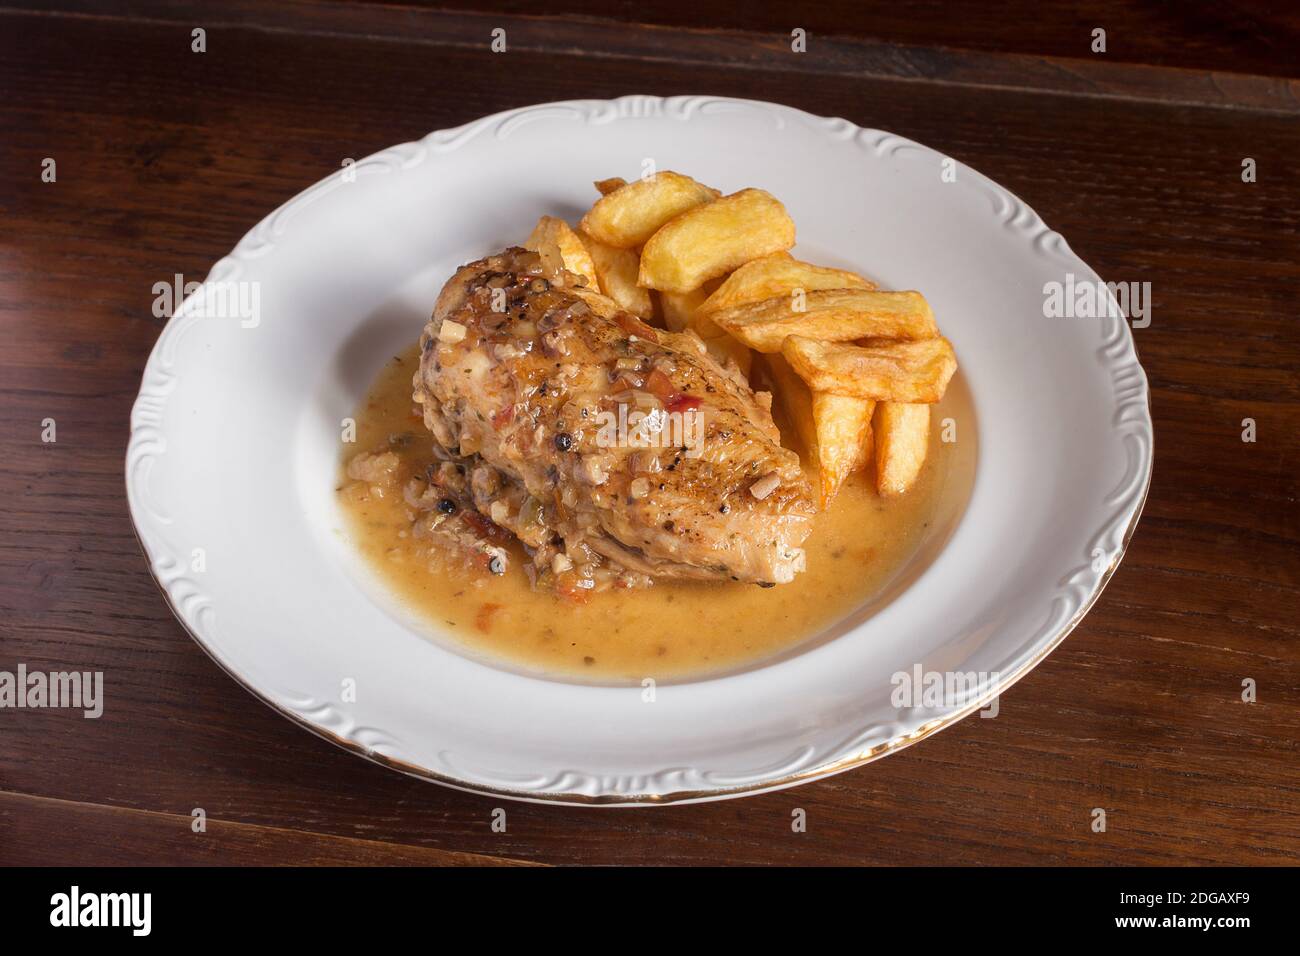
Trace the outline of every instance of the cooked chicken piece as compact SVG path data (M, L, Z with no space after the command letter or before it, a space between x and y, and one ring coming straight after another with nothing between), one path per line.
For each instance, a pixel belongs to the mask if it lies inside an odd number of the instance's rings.
M718 365L693 333L673 334L652 328L585 286L585 280L568 272L546 273L537 254L516 248L462 267L445 286L421 341L421 363L413 385L426 424L445 453L468 464L474 506L541 554L540 567L559 576L563 587L592 588L593 567L630 572L619 583L635 586L650 578L732 579L769 585L787 582L805 565L800 545L810 530L812 495L796 454L780 446L767 392L755 394L741 376Z

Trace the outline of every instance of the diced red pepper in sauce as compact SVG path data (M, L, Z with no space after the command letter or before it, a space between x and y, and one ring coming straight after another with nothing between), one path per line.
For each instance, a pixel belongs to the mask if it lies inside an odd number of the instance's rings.
M508 542L512 537L511 533L480 513L467 509L463 513L465 521L469 524L482 536L498 542Z
M573 604L584 605L590 601L592 590L581 586L581 577L575 572L564 572L557 576L555 587L557 596Z
M642 339L658 344L660 340L656 330L638 319L630 313L619 311L614 317L615 322L625 331Z
M644 389L658 398L668 412L678 412L695 409L704 403L702 399L676 391L672 381L662 370L655 368L647 376L645 380Z
M644 389L654 395L662 401L666 400L677 394L670 378L660 368L655 368L645 377Z

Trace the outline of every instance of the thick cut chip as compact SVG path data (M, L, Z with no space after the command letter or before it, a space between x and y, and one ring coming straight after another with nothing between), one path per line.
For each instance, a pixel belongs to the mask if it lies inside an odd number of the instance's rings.
M649 291L636 285L639 265L639 259L633 250L615 248L579 230L579 235L591 258L601 291L618 303L621 307L643 319L652 318L654 309Z
M932 403L940 400L957 366L951 344L941 337L915 341L888 341L859 346L820 341L792 334L785 339L782 353L799 375L815 391L824 391L887 402Z
M924 463L929 443L930 406L926 404L903 404L883 402L878 405L875 417L875 451L877 491L883 496L904 494L915 481Z
M753 259L789 249L795 243L795 226L780 201L762 189L746 189L712 202L697 206L671 220L649 238L642 251L639 285L671 292L688 292L698 288L707 280L721 276Z
M724 334L712 337L701 337L709 354L725 368L730 360L734 362L737 368L747 380L751 371L753 353L742 343L728 335Z
M704 311L712 311L786 295L798 289L808 292L829 289L876 289L875 284L852 272L814 265L794 259L785 251L750 261L731 274L701 308Z
M807 464L816 466L819 472L820 502L823 508L830 502L847 477L870 460L872 441L871 417L876 403L870 400L813 392L780 354L764 355L765 364L786 419L795 429Z
M595 188L604 196L627 184L625 179L621 177L606 178L608 179L599 180L594 183Z
M727 334L724 330L702 316L699 311L699 307L718 286L720 280L710 280L697 289L686 293L660 292L651 293L658 298L666 327L673 331L681 331L687 328L693 328L704 338L714 338Z
M766 369L774 387L776 398L784 412L789 425L793 426L799 445L794 444L787 438L783 443L790 448L797 449L802 445L803 460L810 467L817 462L818 455L816 426L813 412L812 395L806 384L780 354L763 356Z
M752 354L748 347L698 313L698 307L716 287L716 282L710 281L700 288L687 293L657 292L665 325L672 332L694 331L704 343L710 354L721 364L726 366L728 359L733 360L741 372L748 378L752 363Z
M544 215L539 220L533 231L524 244L525 248L538 252L544 269L549 272L557 272L562 269L585 277L594 288L599 281L592 257L578 235L564 220Z
M579 225L583 231L609 245L619 248L632 248L642 245L664 224L693 207L714 201L721 193L684 175L670 171L662 171L652 176L619 186L604 194L585 215ZM613 184L611 179L597 184L597 188L604 192L604 185Z
M871 420L876 403L872 400L821 392L812 392L812 409L817 441L817 460L819 468L821 503L824 509L850 474L866 464L870 456L872 437Z
M922 294L913 291L884 292L861 289L826 289L799 294L798 290L767 299L703 312L714 322L756 350L767 353L779 352L786 337L793 334L821 341L851 341L865 338L922 339L935 337L939 332L932 312Z
M702 288L684 293L664 292L659 294L665 326L671 331L679 332L693 326L693 319L700 305L708 296L706 289ZM715 328L714 335L722 331Z

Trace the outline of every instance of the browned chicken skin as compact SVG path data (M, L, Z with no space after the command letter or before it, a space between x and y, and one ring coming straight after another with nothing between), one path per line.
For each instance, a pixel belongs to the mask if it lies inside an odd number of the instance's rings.
M659 578L731 579L768 585L790 581L805 563L801 544L811 528L812 494L796 454L780 446L767 393L754 393L738 372L717 365L694 334L673 334L650 327L593 291L571 273L546 274L536 253L514 248L462 267L445 286L421 339L421 364L414 380L415 397L441 451L468 482L474 508L519 537L533 555L538 581L571 591L614 585L633 586Z

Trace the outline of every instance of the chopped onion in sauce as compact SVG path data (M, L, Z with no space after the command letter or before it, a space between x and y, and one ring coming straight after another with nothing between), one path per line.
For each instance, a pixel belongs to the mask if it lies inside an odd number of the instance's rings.
M444 319L440 327L438 337L439 341L450 344L458 343L464 339L466 335L467 329L465 325L448 319Z
M770 472L750 485L749 491L753 497L759 500L765 500L780 484L780 475L776 472Z

